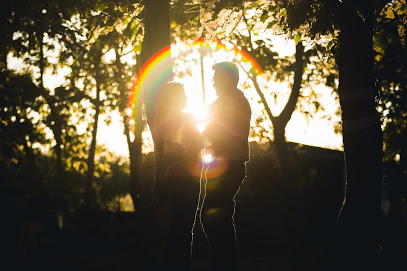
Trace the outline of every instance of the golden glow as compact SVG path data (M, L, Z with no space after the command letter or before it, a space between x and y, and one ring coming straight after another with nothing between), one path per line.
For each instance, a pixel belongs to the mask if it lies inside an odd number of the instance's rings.
M212 154L207 154L203 156L203 161L205 164L209 164L213 162L214 160L214 156L213 158Z
M250 68L250 63L238 62L243 58L234 52L219 51L206 54L202 59L203 75L202 79L200 56L195 50L186 55L181 55L179 51L175 50L173 57L177 57L175 67L178 71L174 81L184 84L185 92L188 98L187 102L187 106L184 111L193 114L198 122L197 127L201 133L205 129L207 116L207 108L216 98L216 93L212 83L213 72L212 67L215 63L223 61L232 61L242 64L244 69ZM334 133L333 125L333 121L321 118L322 115L327 115L336 121L334 112L339 106L330 90L320 87L316 90L320 93L321 97L319 101L324 106L325 111L317 114L312 118L307 119L301 112L295 111L290 121L287 126L286 135L288 141L336 149L341 149L342 141L342 136ZM260 76L258 76L258 81L265 93L276 92L280 93L275 101L271 96L267 97L273 114L278 115L283 108L289 96L289 83L283 84L273 82L269 82ZM102 142L104 142L116 152L126 155L127 151L127 143L122 133L122 129L114 129L111 127L106 127L103 132L99 133ZM252 126L255 126L255 119L261 112L263 105L258 103L259 99L258 95L255 91L254 87L244 88L245 83L251 83L242 69L240 69L240 76L239 87L247 98L252 108ZM283 55L288 55L294 52L295 45L284 39L274 39ZM144 142L150 145L144 148L144 152L153 151L153 147L151 137L147 131L143 133ZM271 121L266 121L261 125L269 125L268 130L272 131ZM252 138L249 140L256 140L256 138ZM118 147L119 144L124 147ZM204 86L204 92L202 86Z
M175 51L173 55L176 59L175 71L177 75L174 80L183 83L188 98L186 111L191 113L197 118L198 128L202 133L206 124L206 108L217 98L212 83L213 72L212 67L216 62L229 61L242 64L244 69L250 68L250 63L241 62L243 57L234 52L218 51L205 54L202 61L203 71L203 84L202 83L200 56L196 50L185 55ZM302 113L295 111L287 126L286 135L288 141L336 149L342 149L342 136L334 133L333 122L338 120L334 113L339 106L333 95L324 86L317 89L321 95L320 102L326 111L318 114L311 119L306 119ZM113 119L109 127L104 122L105 116L101 116L99 124L98 139L98 144L103 144L113 152L118 155L128 156L128 150L127 141L123 133L122 118L118 112L110 112L109 116ZM273 113L278 115L288 98L288 85L277 84L273 82L269 82L258 76L260 87L264 89L264 93L276 92L283 93L276 101L269 95L267 99ZM264 107L258 103L259 98L253 87L245 89L244 84L250 82L241 68L239 86L248 99L253 111L252 123L254 127L256 117ZM273 37L274 48L278 49L281 55L292 55L295 50L295 44L283 38ZM70 71L62 71L57 76L46 73L44 81L51 90L62 81L61 77ZM144 142L143 153L153 151L153 147L150 133L146 131L142 133ZM10 69L17 68L22 66L15 57L9 54ZM268 130L272 131L271 121L265 121L262 125L268 126ZM323 114L332 118L332 120L320 118ZM201 89L203 85L205 90Z

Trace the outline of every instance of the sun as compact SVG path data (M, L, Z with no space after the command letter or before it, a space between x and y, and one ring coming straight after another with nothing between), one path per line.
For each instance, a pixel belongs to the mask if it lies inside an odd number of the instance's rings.
M184 84L185 93L188 98L187 102L187 106L184 110L184 112L189 113L193 115L199 131L202 132L206 125L209 116L208 113L208 107L217 97L211 81L212 75L211 66L210 68L208 64L203 74L206 75L203 79L199 70L199 67L191 67L193 76L181 78L177 79ZM204 84L202 84L202 80L206 80Z
M193 40L179 41L171 45L171 55L174 65L175 70L179 75L173 80L183 84L186 96L188 97L187 106L184 111L192 114L198 123L197 127L202 132L208 119L207 107L217 98L216 92L213 86L213 76L214 72L212 66L220 62L235 62L241 67L246 67L247 71L253 68L256 72L261 73L261 68L253 58L245 52L233 45L216 40L198 39L191 39Z

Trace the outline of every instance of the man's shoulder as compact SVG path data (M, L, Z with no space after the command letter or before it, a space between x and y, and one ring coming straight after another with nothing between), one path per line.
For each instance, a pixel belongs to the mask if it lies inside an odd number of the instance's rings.
M224 99L221 97L217 97L216 100L215 100L208 106L208 110L211 111L212 111L220 107L222 107L223 104L224 106Z
M243 106L251 110L250 104L248 100L244 95L244 94L241 90L237 90L239 91L239 95L236 96L237 103L239 103L239 106Z

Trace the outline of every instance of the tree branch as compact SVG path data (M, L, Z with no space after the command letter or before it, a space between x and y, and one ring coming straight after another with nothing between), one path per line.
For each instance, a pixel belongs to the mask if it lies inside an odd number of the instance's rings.
M291 118L292 114L295 109L298 99L301 87L303 71L304 67L304 47L300 41L296 46L296 52L295 59L296 57L294 80L292 90L289 98L284 108L280 114L277 118L286 125Z

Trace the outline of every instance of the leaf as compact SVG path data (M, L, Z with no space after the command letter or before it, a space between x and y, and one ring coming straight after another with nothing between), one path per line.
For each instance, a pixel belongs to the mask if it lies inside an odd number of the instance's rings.
M133 28L132 34L130 38L131 42L134 38L135 37L139 34L139 33L141 29L139 26L137 28Z
M131 29L132 29L140 22L137 20L133 20L131 24Z
M314 104L316 112L320 109L320 103L318 101L314 101Z
M280 13L282 16L286 16L287 14L287 8L286 10L285 8L281 10Z
M260 18L260 20L263 24L269 17L268 12L266 11L265 10Z
M128 16L123 20L122 24L124 25L126 25L132 20L132 16Z
M268 29L272 28L276 23L277 25L277 21L273 21L269 23L268 22L267 29Z
M330 50L334 43L332 39L331 41L328 42L327 46L327 50Z
M301 34L299 33L297 33L294 38L295 44L297 45L301 39Z
M200 5L196 5L190 8L183 12L186 13L194 13L199 12L200 8Z
M390 19L394 19L395 17L392 9L387 9L386 12L386 18Z
M249 10L255 8L257 5L258 7L258 5L260 1L255 1L255 2L251 4L251 5L246 8L246 10Z
M142 46L141 42L136 42L133 46L133 51L137 54L141 52Z
M105 9L109 7L103 3L100 3L96 5L95 8L96 10L101 11L105 10Z
M272 5L270 5L268 10L270 11L268 12L275 13L277 11L277 7Z
M373 47L375 51L382 54L386 51L388 44L382 35L376 34L373 38Z

